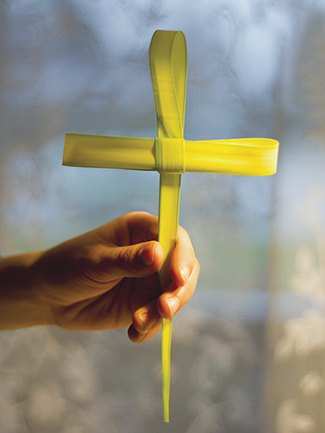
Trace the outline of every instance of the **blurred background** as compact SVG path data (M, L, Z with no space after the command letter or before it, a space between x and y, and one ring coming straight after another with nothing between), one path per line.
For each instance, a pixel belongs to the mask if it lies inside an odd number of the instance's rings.
M266 137L281 141L278 173L270 177L254 178L216 175L188 174L183 175L180 222L190 233L202 270L195 296L174 321L172 351L171 424L162 423L160 347L160 335L143 345L129 343L125 330L98 332L70 332L53 328L34 328L0 333L0 433L163 433L321 433L325 431L325 168L325 0L190 0L63 0L1 0L0 9L0 254L5 255L46 248L107 222L133 209L158 213L158 173L61 167L65 132L150 137L156 137L156 123L148 60L148 48L155 29L183 30L188 43L188 83L185 138L189 140L249 137Z

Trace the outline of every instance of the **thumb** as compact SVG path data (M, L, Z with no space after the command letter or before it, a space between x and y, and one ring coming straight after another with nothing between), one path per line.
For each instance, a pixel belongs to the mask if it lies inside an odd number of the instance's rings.
M143 277L155 273L160 268L163 258L162 246L157 241L151 241L150 242L146 242L128 246L118 247L115 250L114 265L112 271L117 278L130 277Z

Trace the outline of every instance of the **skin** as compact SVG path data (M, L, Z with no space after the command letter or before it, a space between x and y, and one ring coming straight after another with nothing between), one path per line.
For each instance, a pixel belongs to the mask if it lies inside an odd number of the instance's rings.
M161 294L157 272L163 262L163 250L158 241L158 219L154 216L141 212L135 212L120 217L103 226L61 244L48 250L0 258L0 329L14 329L39 325L57 326L71 330L100 330L127 327L130 340L137 343L145 341L155 335L161 327L161 317L171 318L184 306L194 293L199 273L199 264L195 256L191 241L185 229L179 226L178 237L169 270L170 281Z

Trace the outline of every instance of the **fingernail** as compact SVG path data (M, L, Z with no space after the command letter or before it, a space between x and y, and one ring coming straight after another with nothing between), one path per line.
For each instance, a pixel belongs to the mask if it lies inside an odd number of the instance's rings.
M138 342L140 342L145 338L147 334L138 334L137 339Z
M146 316L148 315L144 314L140 314L140 317L143 323L143 332L145 332L147 328L147 320Z
M140 317L143 323L143 332L148 332L148 330L150 330L157 321L158 319L159 318L149 312L144 313L140 314Z
M180 272L182 276L184 283L184 285L187 281L190 275L190 270L188 266L184 266L181 270Z
M144 265L148 266L152 266L154 263L154 257L155 245L149 244L151 245L145 246L141 253L141 259Z
M169 306L171 315L172 316L176 313L179 307L180 303L179 299L176 297L172 297L168 299L167 302Z

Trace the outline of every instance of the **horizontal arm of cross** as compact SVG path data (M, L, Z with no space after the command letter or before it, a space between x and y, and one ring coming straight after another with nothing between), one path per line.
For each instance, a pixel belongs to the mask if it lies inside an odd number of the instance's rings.
M169 172L197 172L255 176L275 174L276 170L278 150L278 142L270 139L254 138L236 139L204 141L186 141L181 140L184 144L183 148L184 170L165 169ZM75 134L66 134L63 161L64 165L86 167L125 169L135 170L164 171L158 163L157 139L121 137ZM171 139L174 148L177 140ZM166 145L169 139L164 139Z

